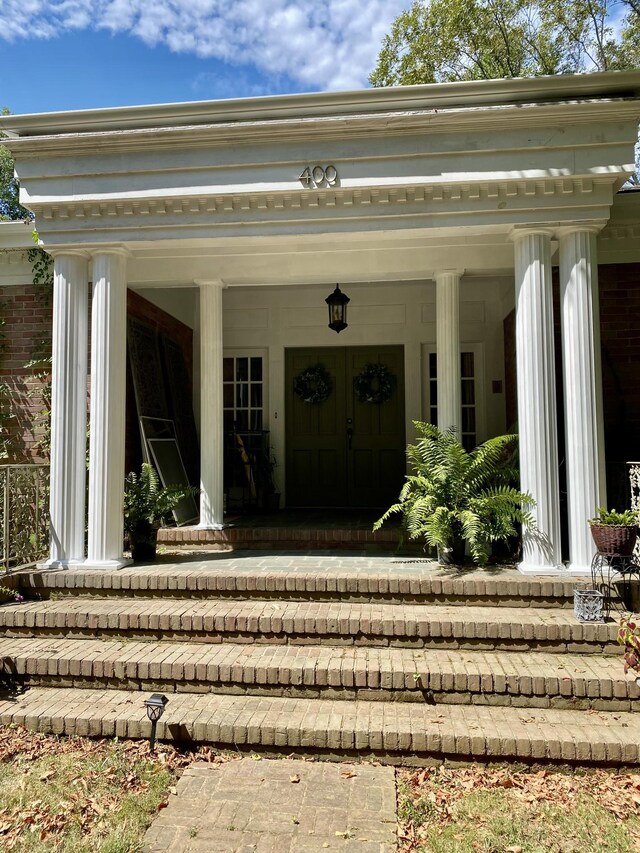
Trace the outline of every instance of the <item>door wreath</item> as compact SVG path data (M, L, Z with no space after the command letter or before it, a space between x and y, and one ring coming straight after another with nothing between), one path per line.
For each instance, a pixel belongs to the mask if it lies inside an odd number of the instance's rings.
M396 378L383 363L367 363L361 373L354 378L353 383L356 396L359 402L380 405L391 398L396 382Z
M317 364L304 370L294 378L293 388L294 392L303 402L311 404L319 404L325 401L330 395L333 387L331 377L329 373L322 364Z

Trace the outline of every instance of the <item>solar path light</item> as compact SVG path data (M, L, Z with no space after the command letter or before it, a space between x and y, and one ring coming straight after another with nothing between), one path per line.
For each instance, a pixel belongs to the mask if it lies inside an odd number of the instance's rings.
M164 713L165 707L169 700L164 694L154 693L147 699L144 702L148 718L151 722L150 751L153 752L155 748L156 731L157 723Z

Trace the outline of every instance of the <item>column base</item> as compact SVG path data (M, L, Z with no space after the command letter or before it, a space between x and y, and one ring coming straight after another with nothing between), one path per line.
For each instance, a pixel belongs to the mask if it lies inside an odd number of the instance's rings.
M48 560L39 562L35 565L39 570L54 571L59 571L63 570L76 569L84 566L84 559L80 560L61 560L48 559Z
M559 575L566 576L567 572L566 568L563 564L557 565L543 564L539 565L526 563L521 563L517 565L517 569L522 575L539 576L561 576Z
M566 569L567 574L577 577L591 577L591 564L587 565L573 564L567 564Z
M203 530L215 530L219 531L225 529L228 525L224 523L213 523L209 524L201 524L195 525L196 529Z
M120 558L122 559L106 560L102 561L98 560L85 560L81 565L82 568L86 570L119 570L130 566L134 563L132 559Z

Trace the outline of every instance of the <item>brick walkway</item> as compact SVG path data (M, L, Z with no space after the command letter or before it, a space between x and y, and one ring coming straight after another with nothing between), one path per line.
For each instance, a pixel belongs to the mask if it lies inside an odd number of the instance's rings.
M324 853L328 850L349 853L390 853L396 849L396 801L394 771L389 767L304 762L299 760L257 760L245 758L217 766L198 762L187 769L177 786L177 794L155 820L145 836L144 853Z

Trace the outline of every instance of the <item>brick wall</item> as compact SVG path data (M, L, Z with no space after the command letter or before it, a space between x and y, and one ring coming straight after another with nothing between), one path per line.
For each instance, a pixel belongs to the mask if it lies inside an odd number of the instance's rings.
M11 414L8 419L3 415L2 424L4 435L8 440L9 462L43 461L42 451L38 444L43 434L38 414L44 406L41 391L43 384L39 376L43 372L42 368L24 366L36 357L49 357L51 350L51 328L52 310L51 301L42 288L34 285L0 287L0 314L4 323L0 328L0 383L4 386L9 405L3 407L4 414Z
M9 457L6 461L18 463L46 461L39 443L43 435L42 420L38 414L44 407L41 391L43 383L39 375L43 373L43 368L24 366L36 356L49 357L51 352L52 302L41 288L32 285L0 287L0 315L4 323L0 327L0 384L6 387L8 418L2 417L0 423L8 440ZM128 311L179 343L183 350L190 377L192 377L192 330L133 291L128 291ZM139 435L133 390L129 374L127 384L127 470L138 467L141 456Z

